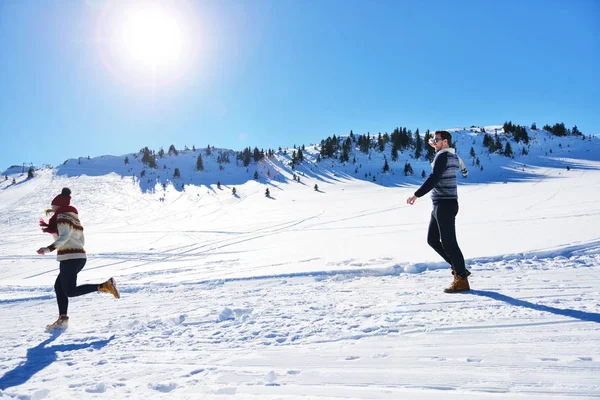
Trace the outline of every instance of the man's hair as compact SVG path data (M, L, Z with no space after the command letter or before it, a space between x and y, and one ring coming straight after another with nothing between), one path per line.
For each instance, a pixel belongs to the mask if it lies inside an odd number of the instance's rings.
M452 137L451 134L447 131L441 130L443 131L437 131L436 130L435 135L439 135L438 134L441 136L442 140L447 140L449 145L450 145L452 141Z

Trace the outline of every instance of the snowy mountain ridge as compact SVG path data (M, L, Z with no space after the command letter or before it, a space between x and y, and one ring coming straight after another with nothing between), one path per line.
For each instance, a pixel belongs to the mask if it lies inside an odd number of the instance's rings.
M371 136L372 146L367 154L360 151L356 143L356 134L348 162L339 162L339 152L332 158L319 157L321 145L308 145L303 150L304 160L292 167L292 155L301 148L275 151L273 155L257 162L252 159L246 167L241 159L236 159L237 151L210 147L210 154L203 148L177 150L177 154L165 153L162 157L155 154L157 167L153 168L142 162L143 151L117 156L82 157L69 159L53 170L60 176L75 177L81 175L96 176L114 173L137 182L144 193L159 191L170 184L179 191L187 185L216 186L218 182L227 186L241 185L258 177L258 181L265 184L275 184L289 182L297 175L313 183L343 179L359 179L387 186L419 184L430 171L430 162L424 155L416 159L414 148L401 150L397 161L393 161L391 155L392 143L386 143L383 153L377 147L377 135ZM506 134L500 125L464 129L450 129L457 152L469 169L469 177L460 183L520 181L537 177L537 168L577 168L580 160L596 160L600 158L600 142L597 137L574 136L558 137L546 131L526 128L530 138L529 143L517 142L511 133ZM508 142L513 150L513 158L496 153L490 153L483 143L485 133L492 135L497 132L503 147ZM22 175L24 167L14 166L2 172L4 176ZM405 163L410 163L413 173L407 176L404 171ZM197 171L198 155L202 158L203 170ZM389 164L390 172L382 172L386 158ZM227 155L228 162L220 162L221 155ZM338 140L342 143L349 136L340 136ZM5 188L13 182L4 182L1 187ZM175 169L179 170L179 177L175 176ZM476 155L472 158L471 147Z

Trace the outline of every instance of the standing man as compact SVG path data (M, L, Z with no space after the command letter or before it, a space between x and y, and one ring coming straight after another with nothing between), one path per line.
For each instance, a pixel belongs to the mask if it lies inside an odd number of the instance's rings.
M407 204L412 205L419 198L432 191L431 197L433 202L433 206L428 233L428 244L450 264L454 279L451 285L443 291L447 293L461 292L470 290L468 279L470 272L466 269L463 255L457 243L455 227L455 218L459 209L457 191L457 173L460 167L463 177L468 173L462 161L455 153L455 149L450 146L452 138L448 131L435 131L435 137L429 140L429 145L435 149L436 154L432 164L433 171L417 191L407 199Z

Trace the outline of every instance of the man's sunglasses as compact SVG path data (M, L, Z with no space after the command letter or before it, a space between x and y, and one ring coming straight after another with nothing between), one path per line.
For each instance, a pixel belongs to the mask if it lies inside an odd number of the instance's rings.
M431 143L435 143L443 141L445 139L439 138L435 137L437 138L433 138L429 139L430 144Z

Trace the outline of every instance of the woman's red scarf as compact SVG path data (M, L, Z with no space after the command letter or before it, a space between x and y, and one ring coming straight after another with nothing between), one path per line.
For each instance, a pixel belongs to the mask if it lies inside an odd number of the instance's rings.
M42 228L42 231L47 233L54 234L58 234L57 217L60 213L72 212L78 215L78 211L73 207L69 205L64 206L60 206L50 219L47 224L41 217L39 223Z

